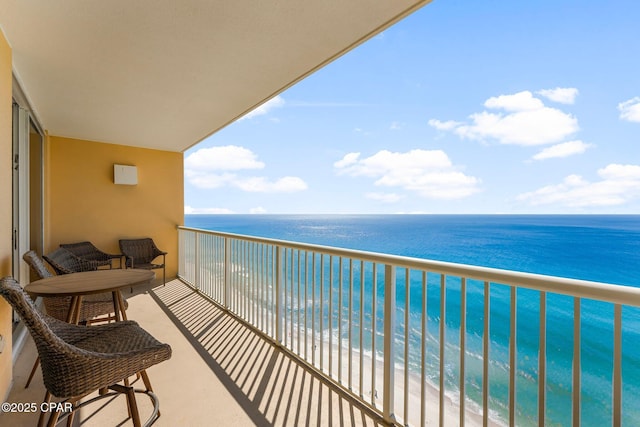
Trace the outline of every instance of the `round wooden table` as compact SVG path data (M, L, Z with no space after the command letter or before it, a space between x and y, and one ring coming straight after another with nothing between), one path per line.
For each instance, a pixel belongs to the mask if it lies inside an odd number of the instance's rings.
M111 292L113 297L114 311L117 321L127 319L123 300L120 289L147 283L155 277L155 273L149 270L133 269L111 269L76 273L54 276L35 281L25 286L25 291L34 296L50 297L55 296L59 297L70 296L72 300L67 318L68 323L78 323L83 296L87 295Z

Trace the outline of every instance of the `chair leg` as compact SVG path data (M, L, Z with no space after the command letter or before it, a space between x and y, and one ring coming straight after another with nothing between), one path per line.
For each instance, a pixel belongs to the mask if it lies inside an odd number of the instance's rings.
M153 390L147 373L146 374L146 370L142 370L139 374L141 376L147 392L152 392L153 394ZM158 408L157 416L159 417L161 414L160 415L160 411Z
M130 416L132 420L135 427L141 427L141 425L138 408L137 406L134 389L130 386L126 387L119 384L115 384L109 387L113 390L126 395L128 410Z
M59 412L56 410L52 412L48 422L47 425L47 427L55 427L55 426L57 423L59 416Z
M69 415L68 414L67 421L67 427L72 427L75 414L75 407L76 403L75 402L73 403L74 407Z
M42 404L40 410L41 408L40 415L38 421L38 427L43 427L44 425L45 414L42 410ZM43 403L47 403L46 404L50 403L52 395L49 391L47 391L43 400ZM57 415L56 418L57 420Z
M130 408L131 415L134 427L141 427L141 424L135 394L133 387L128 387L126 393L128 404Z
M40 360L39 357L40 356L37 356L33 366L30 374L26 383L25 388L28 388L32 380L39 365Z
M147 372L146 374L146 370L143 370L139 373L141 376L146 389L146 391L150 391L153 392L153 391Z

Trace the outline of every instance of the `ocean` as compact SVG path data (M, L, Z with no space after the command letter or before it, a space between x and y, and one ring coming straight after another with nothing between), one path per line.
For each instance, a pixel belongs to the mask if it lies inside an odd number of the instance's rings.
M636 215L185 215L185 225L189 227L369 251L594 281L629 286L640 287L640 216ZM586 300L582 306L582 365L589 373L582 377L582 426L611 425L612 319L613 305ZM546 425L571 425L570 396L571 392L572 298L550 295L548 301L548 353L557 353L548 367ZM538 324L537 293L519 292L518 328L518 425L537 425L536 400L526 397L537 388L537 330L526 326ZM640 353L628 350L634 346L640 349L640 309L625 307L623 311L623 425L635 425L640 419ZM504 360L508 351L508 316L500 315L500 309L508 309L508 293L499 289L492 293L492 351L497 360ZM497 363L492 369L491 393L498 416L504 418L506 410L507 367ZM470 358L479 351L477 332L471 321L468 326ZM418 322L421 310L420 302L412 300L409 309L411 318ZM467 374L471 383L477 383L479 373L471 362ZM476 402L480 400L479 390L469 387L470 398ZM456 370L454 366L448 379L451 388L456 386ZM456 324L455 311L447 309L448 323ZM455 291L452 298L447 296L447 304L455 304ZM429 311L437 316L437 301Z

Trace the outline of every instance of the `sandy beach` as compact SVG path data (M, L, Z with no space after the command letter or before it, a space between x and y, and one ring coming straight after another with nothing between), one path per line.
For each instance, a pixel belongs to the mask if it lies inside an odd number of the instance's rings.
M343 345L342 350L336 342L337 338L333 337L331 345L326 337L322 342L316 338L315 347L315 357L310 333L307 337L307 362L333 379L346 389L381 411L383 407L383 383L384 375L383 360L377 356L374 369L373 360L370 353L366 351L362 353L357 348L351 351L351 366L349 362L349 350ZM408 372L408 393L405 397L405 370L397 364L394 367L394 407L393 411L396 420L403 424L416 426L421 425L421 415L424 411L424 425L438 425L440 421L440 395L438 387L426 379L423 384L418 373ZM461 408L456 390L444 392L442 405L445 425L460 425L460 414ZM482 409L475 403L466 399L464 411L464 426L479 427L483 425ZM300 347L296 336L288 335L284 346L295 353L300 348L300 357L304 358L304 333L300 332ZM493 417L489 419L488 425L498 427L506 425ZM362 362L362 373L360 368Z

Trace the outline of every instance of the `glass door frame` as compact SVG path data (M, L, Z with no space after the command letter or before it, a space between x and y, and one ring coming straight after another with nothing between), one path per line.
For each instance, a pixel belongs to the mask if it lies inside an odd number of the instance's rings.
M13 275L23 286L30 282L30 270L28 266L22 259L22 255L32 246L36 249L43 251L45 247L44 221L45 191L45 134L19 83L14 74L13 79L13 99L12 120L13 132L12 155L12 257L12 269ZM13 340L13 355L14 363L26 340L27 334L26 328L14 312L14 318L12 330ZM36 223L31 223L34 218Z

